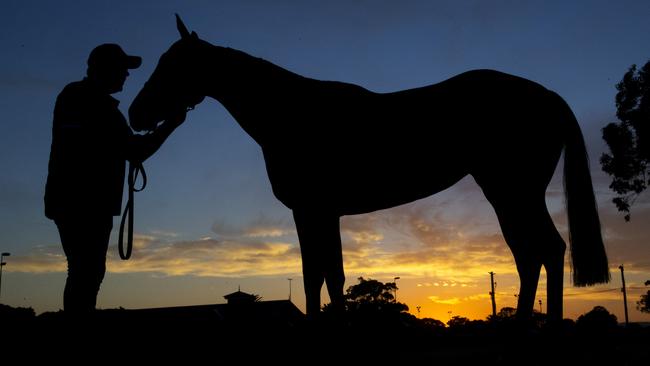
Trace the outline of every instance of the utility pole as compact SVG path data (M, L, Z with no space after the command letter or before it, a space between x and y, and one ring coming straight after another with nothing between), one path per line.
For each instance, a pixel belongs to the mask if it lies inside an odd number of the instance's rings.
M289 301L291 301L292 289L292 278L288 278L289 284Z
M401 279L400 278L399 275L398 277L394 277L395 291L395 296L394 300L397 304L397 280Z
M420 318L420 312L421 306L416 306L417 311L418 315L417 317Z
M2 271L2 267L6 265L6 262L4 262L4 257L10 256L10 253L8 252L4 252L0 254L0 296L1 294L1 289Z
M489 293L491 297L492 309L492 314L495 318L496 316L496 310L495 291L494 272L489 272L491 279L491 292Z
M627 304L626 287L625 283L624 270L624 266L621 264L619 268L621 272L622 282L622 288L621 290L623 294L624 306L625 322L626 328L629 324L628 311Z

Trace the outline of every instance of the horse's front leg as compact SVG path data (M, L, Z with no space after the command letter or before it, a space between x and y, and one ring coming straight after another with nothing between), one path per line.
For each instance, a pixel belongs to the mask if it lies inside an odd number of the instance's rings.
M343 308L343 290L345 278L343 267L342 250L340 232L339 215L329 214L305 210L294 210L293 214L299 239L301 251L307 315L314 316L320 312L320 293L323 283L326 282L332 306L336 308Z

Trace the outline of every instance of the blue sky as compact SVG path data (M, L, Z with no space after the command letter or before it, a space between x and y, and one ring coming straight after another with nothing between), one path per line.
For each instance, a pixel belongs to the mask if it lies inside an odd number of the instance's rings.
M179 12L189 28L211 43L236 48L312 78L352 82L381 93L436 83L468 69L491 68L529 78L563 95L579 119L592 157L592 168L613 271L623 262L629 271L628 283L640 289L644 280L650 279L650 254L647 246L649 209L647 195L639 201L630 224L624 224L610 202L612 196L596 161L605 148L599 130L615 118L614 86L632 63L643 64L650 58L650 4L646 1L254 1L4 1L0 21L3 55L0 59L0 170L0 250L13 253L4 269L1 301L16 306L32 306L39 311L60 309L65 267L55 226L43 216L42 198L50 144L52 110L57 93L68 83L84 77L86 57L94 46L107 42L119 43L127 52L143 56L143 67L133 71L118 99L124 112L155 66L159 57L178 37L172 14ZM150 185L136 197L136 250L133 261L120 264L112 247L108 273L99 300L99 307L143 307L222 302L222 296L241 287L269 299L286 298L289 277L293 278L293 295L300 307L303 302L299 251L290 211L273 198L259 147L247 136L216 101L206 100L194 111L157 154L145 163ZM437 196L391 210L342 219L349 286L358 275L386 281L401 275L399 287L411 309L420 304L432 317L447 313L446 305L475 318L483 316L485 286L480 277L487 267L502 275L503 305L513 305L517 283L511 256L501 238L494 215L470 177ZM622 317L617 293L603 291L609 298L575 295L566 312L574 315L604 302ZM549 188L548 202L562 231L565 224L558 175ZM613 282L599 290L607 290L619 286L616 271ZM632 309L633 317L649 319ZM465 289L450 293L452 287Z

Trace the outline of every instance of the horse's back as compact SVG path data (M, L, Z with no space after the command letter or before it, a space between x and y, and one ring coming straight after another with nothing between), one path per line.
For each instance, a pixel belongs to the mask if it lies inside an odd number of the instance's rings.
M352 84L325 82L315 89L316 96L305 93L301 97L299 110L305 119L295 122L293 139L281 146L264 148L267 165L276 196L290 207L298 204L335 206L342 214L367 212L413 201L446 189L467 174L478 175L502 174L508 169L514 172L526 165L541 159L552 160L553 168L557 160L546 155L558 155L562 145L558 139L559 121L553 120L551 92L540 85L525 79L491 70L476 70L461 74L436 84L392 93L374 93Z
M464 94L462 90L473 89L465 98L467 111L459 113L461 117L457 120L467 129L464 134L467 143L469 172L485 192L506 191L513 195L523 191L543 193L551 180L565 143L566 123L572 120L572 113L560 96L537 83L524 78L491 70L475 70L454 77L440 84L449 84L443 88L451 91L448 95L457 97Z

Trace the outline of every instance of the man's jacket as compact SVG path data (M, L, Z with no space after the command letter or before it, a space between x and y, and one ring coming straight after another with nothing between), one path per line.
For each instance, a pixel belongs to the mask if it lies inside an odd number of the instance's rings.
M45 213L48 218L55 219L64 215L120 215L121 205L125 175L125 162L132 155L133 135L123 115L118 108L119 101L110 96L95 89L89 81L85 80L68 84L58 96L54 111L51 151L45 193Z

